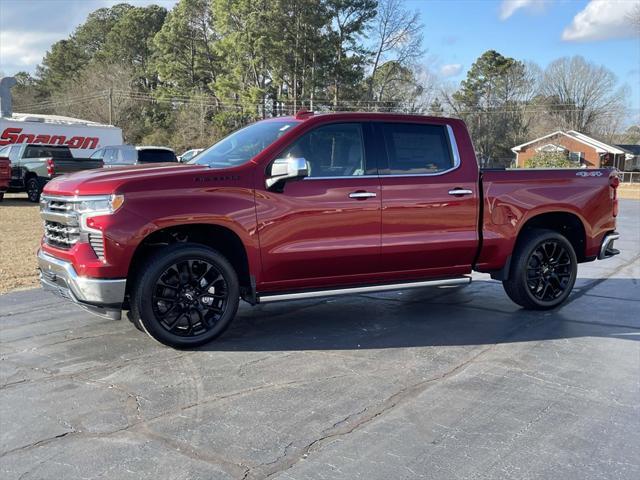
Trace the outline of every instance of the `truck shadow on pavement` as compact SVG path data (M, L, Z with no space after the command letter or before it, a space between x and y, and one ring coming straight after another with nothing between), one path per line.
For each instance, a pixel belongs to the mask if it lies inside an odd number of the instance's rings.
M352 350L439 346L456 346L553 340L589 336L640 340L640 281L636 279L582 279L564 307L550 311L526 311L510 302L497 281L478 281L466 287L416 290L375 295L366 295L242 307L230 329L219 339L198 349L210 351Z

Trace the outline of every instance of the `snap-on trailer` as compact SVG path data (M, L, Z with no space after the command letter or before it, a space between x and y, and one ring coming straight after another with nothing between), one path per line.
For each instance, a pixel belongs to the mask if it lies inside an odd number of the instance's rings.
M88 157L97 149L109 145L119 145L123 143L122 130L117 127L69 117L53 115L13 113L9 116L0 117L0 147L12 144L38 143L52 145L64 145L69 147L74 157Z

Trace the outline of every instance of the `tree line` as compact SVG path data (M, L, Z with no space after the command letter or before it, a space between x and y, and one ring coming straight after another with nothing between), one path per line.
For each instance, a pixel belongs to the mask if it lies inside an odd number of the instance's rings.
M67 38L53 44L34 74L18 73L14 95L15 111L69 115L120 126L128 143L168 144L177 150L207 146L226 133L258 118L293 113L302 108L318 111L356 110L388 111L457 116L467 121L479 156L486 165L509 161L512 146L556 129L574 129L612 141L625 121L625 88L619 88L614 73L578 57L557 59L544 69L488 50L477 59L460 85L447 84L419 65L424 55L422 18L401 0L180 0L171 11L156 5L137 7L124 3L96 10ZM638 141L638 128L629 130L626 141Z

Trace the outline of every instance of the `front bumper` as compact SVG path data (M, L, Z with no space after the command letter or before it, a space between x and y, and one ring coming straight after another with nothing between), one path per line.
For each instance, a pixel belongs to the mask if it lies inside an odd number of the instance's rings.
M40 250L38 254L38 260L41 284L44 289L69 300L98 315L114 319L120 319L121 311L125 296L126 279L98 279L79 276L70 262L59 259L47 254Z

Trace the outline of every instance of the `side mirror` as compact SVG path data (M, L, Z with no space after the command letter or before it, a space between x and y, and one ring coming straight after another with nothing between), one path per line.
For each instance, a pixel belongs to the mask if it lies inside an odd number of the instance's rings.
M267 189L272 189L272 188L282 184L286 180L305 177L309 175L308 166L306 160L303 158L281 158L276 160L272 163L270 176L266 180L266 185Z

